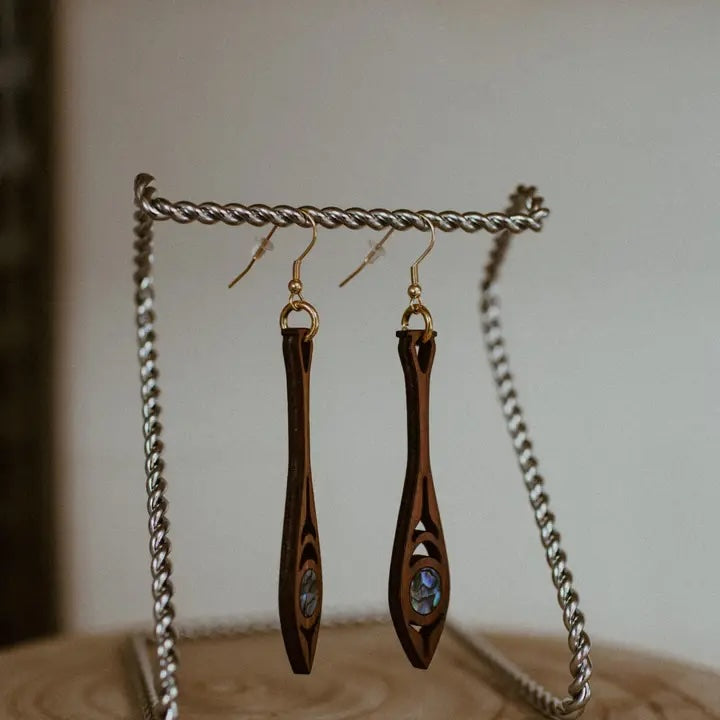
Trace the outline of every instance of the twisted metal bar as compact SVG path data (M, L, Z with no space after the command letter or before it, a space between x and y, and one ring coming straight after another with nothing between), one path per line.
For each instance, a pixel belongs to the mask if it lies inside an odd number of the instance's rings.
M128 657L136 665L134 678L142 692L144 717L163 720L178 720L177 657L167 513L166 487L159 416L155 332L152 231L152 221L171 219L184 224L189 222L262 225L266 224L310 226L307 214L322 227L418 229L427 230L428 221L440 230L489 231L496 234L482 284L481 308L486 348L511 438L521 468L569 637L571 681L566 699L558 699L489 645L471 640L469 636L454 629L454 635L510 681L521 696L535 708L555 720L573 720L581 715L590 697L590 641L584 630L584 621L554 521L523 418L509 370L500 326L499 303L495 286L512 234L528 229L539 231L548 212L534 187L518 186L506 213L469 213L373 209L369 211L356 208L349 209L252 205L176 202L154 197L153 177L142 173L135 179L135 297L141 384L146 482L148 502L154 625L153 635L158 665L157 689L148 679L151 666L141 658L142 643L135 639Z
M320 208L309 206L298 208L283 205L272 207L261 204L247 206L233 203L225 205L209 202L197 204L187 201L171 202L164 198L155 197L154 178L150 175L142 173L135 178L135 201L137 208L154 220L172 220L184 224L196 221L209 225L219 223L235 226L246 223L255 226L270 224L285 227L294 224L304 228L310 228L309 214L319 226L330 229L343 226L352 229L368 228L378 230L391 227L400 231L411 229L428 230L428 220L439 230L448 232L458 229L471 233L483 230L495 233L505 230L516 234L527 229L539 231L549 210L540 205L534 206L530 212L520 212L511 214L445 211L441 212L426 210L422 211L350 208L345 210L335 207ZM527 190L521 187L518 191Z
M585 630L585 618L579 607L579 597L573 586L573 577L567 565L567 557L560 545L560 535L555 526L555 517L549 508L549 499L528 432L510 370L500 319L500 303L496 285L501 267L509 247L511 236L507 229L494 238L481 287L481 308L483 332L490 365L508 430L527 491L562 613L570 650L572 654L569 667L572 678L568 688L568 696L562 699L555 696L512 663L488 643L472 640L469 635L456 634L459 639L510 681L520 695L535 708L547 716L559 720L573 720L581 716L591 696L589 681L592 671L590 656L590 640ZM512 197L508 213L525 211L531 214L542 205L542 199L535 194L535 188L520 188Z
M140 370L147 501L149 525L154 626L158 667L159 701L163 720L176 720L178 716L176 671L178 663L176 648L177 637L173 625L175 613L173 603L172 566L169 558L170 544L168 535L167 502L165 495L167 484L163 475L164 463L162 456L161 426L159 419L161 409L157 399L159 395L157 357L155 346L154 314L153 247L152 219L140 207L135 213L135 271L134 276L138 355Z

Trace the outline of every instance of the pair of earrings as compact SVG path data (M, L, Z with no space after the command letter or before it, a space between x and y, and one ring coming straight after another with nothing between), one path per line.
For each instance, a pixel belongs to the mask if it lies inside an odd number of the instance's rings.
M449 602L450 578L441 520L434 488L429 455L429 393L430 375L436 347L431 313L422 301L417 267L435 246L435 229L430 219L424 215L431 242L410 268L409 304L403 313L398 338L398 351L405 379L408 447L406 472L391 557L388 590L389 609L398 638L412 666L423 669L429 666L443 630ZM312 667L320 624L322 600L322 568L310 459L309 404L309 382L314 338L319 328L319 315L314 306L304 299L300 275L301 263L317 241L317 226L311 214L303 212L313 230L311 242L293 264L292 278L288 285L290 297L279 314L287 381L289 459L279 578L279 613L282 634L288 658L294 673L308 674ZM394 229L390 229L371 250L357 269L339 285L344 286L377 257ZM276 226L259 245L246 268L230 284L230 288L247 274L253 265L269 248ZM310 328L288 326L289 314L305 311L310 319ZM424 322L423 330L409 329L412 315L420 315Z

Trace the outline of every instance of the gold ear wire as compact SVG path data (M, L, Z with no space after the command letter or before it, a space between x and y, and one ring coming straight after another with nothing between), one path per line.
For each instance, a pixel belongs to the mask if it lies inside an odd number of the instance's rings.
M279 226L276 225L272 228L267 236L263 239L253 255L250 261L243 271L239 274L228 284L228 288L231 288L247 275L257 260L258 260L269 250L270 241ZM309 213L303 209L299 210L309 221L313 229L313 235L310 243L299 257L293 262L293 281L300 282L300 270L302 261L310 251L314 245L317 239L317 227L316 223Z
M359 266L340 283L338 287L342 288L362 271L366 265L370 264L380 251L384 244L395 230L395 228L391 228L376 245L374 245L365 257Z
M423 252L410 267L410 284L407 291L410 298L409 304L403 314L401 322L401 326L403 330L408 330L410 318L415 314L421 315L425 324L425 328L422 338L422 342L426 342L432 339L434 333L432 316L429 310L423 303L421 297L422 289L419 283L419 277L418 268L420 263L424 260L434 247L435 241L435 228L428 216L423 213L417 213L425 219L428 224L431 237L430 242Z
M265 254L270 244L270 241L278 226L274 226L267 236L263 239L253 255L249 263L244 270L231 281L228 285L228 289L232 288L239 281L248 273L255 263L258 260Z
M429 226L429 230L431 234L431 239L429 244L423 252L411 266L410 271L411 281L411 285L418 285L418 265L424 260L434 247L435 241L435 229L433 224L427 216L423 213L417 213L425 219Z
M308 343L317 333L319 328L319 316L314 306L305 300L302 295L303 285L301 279L301 263L314 246L317 240L317 224L310 214L304 208L299 209L304 214L312 226L312 239L301 255L294 260L292 268L292 279L288 284L289 300L282 310L280 316L280 327L285 331L288 327L288 317L291 311L299 311L304 310L310 317L311 325L303 340Z
M302 262L314 246L317 240L317 225L314 219L306 209L300 208L299 210L307 219L312 227L312 239L302 253L293 261L292 272L292 278L288 284L288 289L290 294L288 302L281 311L280 324L282 329L288 329L288 317L291 311L305 310L309 315L311 320L311 326L305 336L304 340L309 341L315 336L319 327L319 317L315 308L303 298L302 293L303 285L301 279L301 268ZM271 238L279 226L275 225L262 241L244 270L229 283L228 288L232 288L237 283L248 273L258 259L262 257L269 248Z
M372 247L359 266L344 279L338 286L343 287L361 272L367 265L371 263L386 242L395 230L395 228L391 228L382 238L377 244ZM434 247L435 241L435 232L434 225L424 213L418 213L427 221L432 240L423 252L411 266L410 270L411 278L411 284L418 285L418 266L424 260Z
M300 256L294 260L292 271L292 279L288 285L290 293L290 302L293 303L293 296L297 296L302 301L302 285L300 273L302 261L309 253L314 246L317 240L317 226L315 221L309 213L301 207L300 210L310 223L312 227L312 239Z
M422 289L419 283L419 274L418 269L420 264L434 248L435 240L435 226L427 215L421 212L417 213L424 218L428 226L427 230L431 233L430 243L410 267L410 284L407 291L411 301L402 316L401 326L403 330L407 330L409 326L409 321L412 315L419 314L424 318L425 328L421 341L426 342L433 337L433 326L432 317L427 307L423 305L421 298ZM342 288L361 272L376 256L395 229L391 228L382 238L367 254L359 266L338 285Z

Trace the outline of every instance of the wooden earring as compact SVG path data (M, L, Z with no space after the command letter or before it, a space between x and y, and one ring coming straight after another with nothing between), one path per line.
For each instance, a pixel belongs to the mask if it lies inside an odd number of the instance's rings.
M310 458L309 397L310 370L313 351L313 340L319 328L319 317L316 308L303 298L300 271L302 261L315 244L317 237L316 223L308 212L302 211L312 227L312 241L293 263L292 278L288 285L290 296L280 315L280 319L287 384L289 458L278 587L278 601L281 630L287 655L293 671L298 674L310 674L313 663L320 624L322 600L322 572L318 528L315 507ZM272 246L271 239L278 226L274 226L255 251L248 265L228 286L233 287ZM312 321L309 328L288 326L288 318L291 312L305 311Z
M388 588L389 609L398 638L410 662L417 668L426 669L430 664L443 630L449 605L450 587L449 568L442 527L431 471L429 452L429 402L430 374L436 350L432 316L421 300L421 287L418 280L418 266L434 247L435 229L429 217L421 213L431 235L430 243L410 268L409 304L402 316L398 347L406 387L408 450L406 472L391 558ZM343 287L384 252L383 246L393 232L392 227L365 257L360 265L339 284ZM422 330L409 330L409 321L413 315L421 315L426 327Z
M287 655L293 671L297 674L309 674L312 668L320 625L322 601L322 570L317 520L315 508L310 455L309 395L310 372L313 350L313 339L319 329L319 318L316 309L302 297L302 283L300 279L300 263L313 246L317 237L317 229L312 217L306 215L313 229L312 241L293 265L293 277L289 284L290 298L280 316L287 384L289 458L278 589L278 600L281 629ZM311 328L288 327L288 316L293 311L304 311L310 316Z
M320 549L310 461L309 430L309 382L314 340L308 338L311 330L304 328L286 328L282 330L284 356L287 380L289 449L289 458L278 589L279 612L282 634L289 661L294 672L300 674L308 674L312 668L320 622L322 598L322 575Z
M408 291L410 302L402 317L398 348L406 389L408 448L406 472L391 559L388 592L390 613L400 642L413 666L424 670L429 666L443 630L449 605L450 587L449 565L430 464L429 443L429 410L430 376L436 349L436 337L430 312L421 299L422 290L418 280L418 265L432 250L435 240L434 225L425 215L431 235L430 244L411 267ZM409 320L416 314L424 318L424 330L409 330Z
M424 669L429 666L443 630L449 603L450 585L449 569L441 521L431 472L429 452L429 400L430 374L435 353L435 334L430 323L429 338L425 340L428 330L412 330L405 328L397 332L399 354L405 379L407 410L408 455L405 480L398 517L389 573L389 608L396 632L403 648L413 666Z

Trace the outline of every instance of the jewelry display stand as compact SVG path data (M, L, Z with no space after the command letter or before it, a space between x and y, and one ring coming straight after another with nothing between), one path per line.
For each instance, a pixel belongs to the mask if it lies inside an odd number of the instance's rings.
M436 230L475 232L482 230L495 234L481 285L482 328L491 369L512 444L524 481L568 637L571 678L565 698L556 697L479 636L448 626L455 647L488 666L507 688L545 716L566 720L580 717L590 697L590 641L584 629L585 622L548 501L543 480L518 400L502 336L496 282L513 235L528 229L539 232L548 213L534 187L518 186L506 211L489 213L444 211L375 210L255 205L173 202L157 196L151 175L139 174L135 181L135 300L140 369L147 500L149 523L154 627L152 637L134 636L126 644L126 663L146 720L174 720L179 717L178 661L177 646L179 638L204 642L210 639L244 638L268 632L267 628L245 626L200 628L182 633L176 628L168 530L167 501L161 433L155 322L153 268L153 222L170 220L183 224L189 223L288 227L293 224L307 229L313 223L324 228L427 230L430 223ZM358 627L357 620L336 627ZM365 623L369 629L377 627L378 620Z

